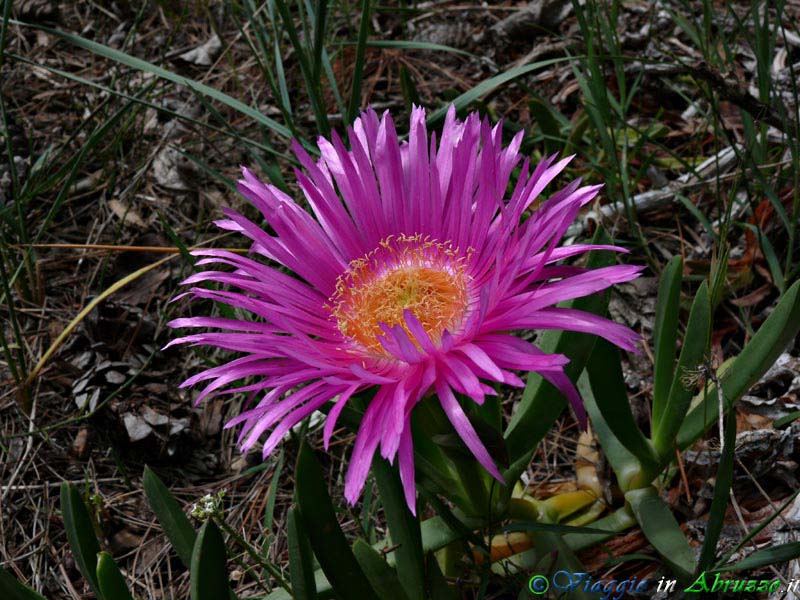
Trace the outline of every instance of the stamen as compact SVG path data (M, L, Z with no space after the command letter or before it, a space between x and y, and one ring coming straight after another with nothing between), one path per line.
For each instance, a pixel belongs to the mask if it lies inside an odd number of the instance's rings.
M388 354L376 337L385 335L379 324L384 323L390 327L399 325L408 331L403 312L408 309L420 322L434 343L438 343L445 329L452 331L460 324L468 305L466 264L469 256L462 253L449 242L441 242L418 234L414 235L390 236L381 241L377 248L362 258L352 261L348 270L338 278L335 294L330 299L331 312L341 333L367 350L383 355Z

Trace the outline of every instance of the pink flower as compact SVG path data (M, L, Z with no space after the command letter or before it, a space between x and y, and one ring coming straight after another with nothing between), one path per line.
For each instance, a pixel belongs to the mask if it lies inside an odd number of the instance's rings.
M636 333L599 316L555 306L561 301L602 291L613 284L634 279L642 268L624 265L588 270L557 263L595 248L624 252L619 246L556 245L583 205L595 198L599 187L573 182L540 203L525 219L524 215L571 159L546 158L532 170L526 157L512 192L507 191L512 170L520 163L521 132L503 148L500 125L492 127L475 113L460 122L451 106L440 138L427 134L424 109L413 109L408 142L399 142L391 117L367 110L348 131L350 151L339 137L318 140L321 159L316 162L296 143L293 150L305 169L296 175L312 213L271 185L265 185L246 169L238 188L260 211L274 235L229 208L218 225L251 238L253 258L222 250L197 250L198 265L226 265L233 271L209 270L187 278L191 297L213 300L250 313L253 320L202 317L178 318L170 326L221 330L188 335L171 342L220 347L242 356L188 378L183 387L207 382L197 402L212 393L252 392L259 402L227 423L227 428L241 424L240 444L246 452L270 431L262 449L265 458L293 426L327 403L333 403L323 429L326 449L343 407L353 395L377 385L359 428L346 477L345 497L353 505L361 494L376 449L389 461L397 460L409 507L415 511L414 459L410 421L411 410L431 390L436 395L423 401L439 403L457 432L482 466L502 482L501 475L456 398L456 392L479 404L495 390L485 382L524 386L517 372L536 371L564 393L583 422L586 418L578 393L563 372L564 355L549 355L510 333L515 330L562 329L596 334L627 350L635 350ZM198 285L209 282L221 284L219 291Z

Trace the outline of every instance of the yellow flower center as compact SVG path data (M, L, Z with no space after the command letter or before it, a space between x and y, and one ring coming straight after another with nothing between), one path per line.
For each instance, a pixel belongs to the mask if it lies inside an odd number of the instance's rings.
M404 310L410 310L434 342L438 343L444 330L454 330L460 323L468 305L466 259L448 242L444 243L419 235L391 236L381 241L379 247L362 258L352 261L347 271L340 276L330 303L333 316L341 333L370 351L383 355L388 354L375 336L384 336L380 323L390 326L401 325L414 340L404 318Z

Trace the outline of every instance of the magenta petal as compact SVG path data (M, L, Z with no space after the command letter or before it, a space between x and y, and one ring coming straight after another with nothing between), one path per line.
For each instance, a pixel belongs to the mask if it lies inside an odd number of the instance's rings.
M334 431L339 417L346 404L350 398L357 390L359 386L355 385L342 392L334 404L327 416L323 430L323 441L325 450L328 450L330 439Z
M500 482L504 484L504 480L491 457L475 431L466 415L447 384L437 380L436 387L439 401L445 413L456 431L481 465Z
M351 457L350 462L345 478L345 497L352 506L356 503L364 487L371 463L380 439L378 424L380 415L385 409L385 401L388 396L382 388L369 405L360 425Z
M400 476L404 491L404 495L408 506L412 514L416 516L416 495L415 474L411 425L407 419L401 435L398 460Z
M580 427L585 431L587 427L587 413L580 396L569 378L563 372L553 371L540 371L541 376L561 391L567 399L572 407L578 420Z

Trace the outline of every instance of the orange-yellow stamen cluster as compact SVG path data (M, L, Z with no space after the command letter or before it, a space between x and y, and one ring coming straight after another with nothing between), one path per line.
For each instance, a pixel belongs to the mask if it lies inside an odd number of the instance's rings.
M444 329L452 331L459 325L468 305L466 259L449 241L445 243L419 235L390 236L381 241L379 247L362 258L352 261L348 269L337 281L336 291L331 299L331 311L341 333L370 351L382 354L387 353L375 336L384 336L380 323L391 326L400 325L410 334L403 313L408 309L419 321L434 342L439 342Z

